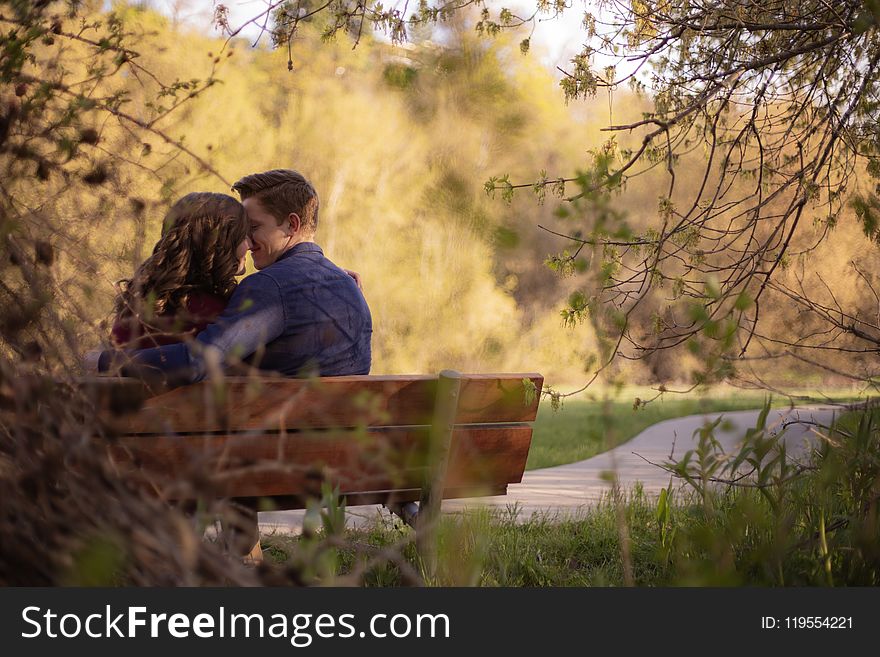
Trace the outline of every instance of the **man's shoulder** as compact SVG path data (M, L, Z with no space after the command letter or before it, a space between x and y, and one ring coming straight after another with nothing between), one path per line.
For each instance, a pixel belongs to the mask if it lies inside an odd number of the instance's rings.
M254 272L244 277L238 284L236 291L242 291L250 289L267 288L265 287L273 288L277 287L278 282L267 267L267 269Z
M243 278L236 288L226 309L238 312L251 308L255 303L260 305L277 303L282 295L282 288L273 276L269 275L264 271L258 271Z

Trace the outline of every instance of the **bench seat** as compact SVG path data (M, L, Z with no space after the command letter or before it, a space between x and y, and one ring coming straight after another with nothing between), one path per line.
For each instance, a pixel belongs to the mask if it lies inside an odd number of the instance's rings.
M535 373L519 374L455 374L460 384L449 417L437 417L438 375L351 376L307 379L272 377L232 377L170 390L154 390L139 381L100 377L84 383L95 398L97 411L113 436L111 454L121 476L135 477L154 493L170 501L207 498L270 498L273 509L302 509L309 498L320 497L323 483L336 487L348 505L379 503L392 505L422 499L430 480L432 436L446 423L447 444L443 448L442 498L506 494L508 484L522 480L544 377Z

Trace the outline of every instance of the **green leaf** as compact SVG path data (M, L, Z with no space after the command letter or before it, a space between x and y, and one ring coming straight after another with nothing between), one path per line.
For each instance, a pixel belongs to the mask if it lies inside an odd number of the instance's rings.
M662 524L669 519L668 492L666 488L662 488L659 497L655 516L658 522Z
M745 311L753 305L753 300L747 292L743 291L737 296L734 306L737 310L741 311Z
M511 249L517 247L521 241L518 233L516 230L503 226L498 226L495 231L495 242L500 248Z
M701 303L697 302L691 304L688 309L688 315L692 322L702 324L706 322L709 318L709 316L706 307Z

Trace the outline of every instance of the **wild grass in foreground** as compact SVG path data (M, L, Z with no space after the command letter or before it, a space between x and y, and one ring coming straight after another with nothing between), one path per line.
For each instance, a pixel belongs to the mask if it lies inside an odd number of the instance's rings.
M623 584L616 515L612 506L605 505L579 519L559 522L550 517L538 518L525 523L517 522L515 509L503 513L475 512L443 519L438 532L439 571L431 584L443 586L610 586ZM359 580L365 586L400 586L409 584L398 563L381 560L371 567L366 567L369 561L384 552L390 554L399 550L410 569L421 571L412 530L395 519L388 519L365 529L347 530L344 540L353 548L339 550L336 575L329 580L339 585ZM666 578L666 569L655 552L653 532L650 525L654 512L650 501L642 497L628 503L626 512L634 526L642 528L633 538L633 544L639 546L639 584L658 585ZM278 566L286 566L301 550L302 537L274 535L263 538L264 553Z
M274 569L296 566L304 553L327 541L338 546L309 583L397 586L420 582L442 586L678 586L880 586L880 426L875 411L844 415L829 438L818 443L808 465L793 464L759 421L738 454L719 454L710 429L701 433L699 447L683 461L668 465L688 480L687 486L653 499L634 489L616 506L610 498L578 518L563 520L546 517L520 520L513 509L501 514L485 512L444 518L437 534L439 561L435 575L426 577L413 541L413 530L394 521L325 538L318 534L302 537L269 536L264 541ZM744 466L749 478L738 477Z

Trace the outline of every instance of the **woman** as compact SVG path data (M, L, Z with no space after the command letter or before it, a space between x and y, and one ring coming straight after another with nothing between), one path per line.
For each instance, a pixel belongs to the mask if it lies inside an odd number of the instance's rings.
M200 192L185 195L170 208L163 221L161 236L149 257L137 269L131 279L120 281L111 338L116 348L141 349L179 342L196 335L223 311L237 284L235 277L244 274L246 254L250 245L248 234L249 226L244 208L236 199L224 194ZM254 511L246 509L239 513L233 513L222 521L225 543L246 533L247 547L235 546L234 552L249 554L250 560L262 560Z
M224 309L236 286L235 277L244 274L245 258L249 245L247 216L242 205L233 197L220 193L198 192L185 195L172 206L164 218L161 236L149 258L140 265L131 279L120 282L120 292L116 302L112 339L116 346L131 349L147 348L182 341L197 334L216 318Z

